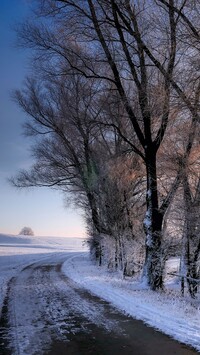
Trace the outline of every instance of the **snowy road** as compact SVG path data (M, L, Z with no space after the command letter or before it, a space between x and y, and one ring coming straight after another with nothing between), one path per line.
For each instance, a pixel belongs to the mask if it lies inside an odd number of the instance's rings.
M0 354L25 355L40 355L85 354L106 355L114 353L119 355L126 354L144 355L151 354L176 354L185 355L196 354L197 352L146 326L141 322L128 317L120 313L106 302L90 294L65 276L61 271L62 262L74 257L77 253L56 253L56 254L26 267L10 280L7 296L2 310L0 340Z

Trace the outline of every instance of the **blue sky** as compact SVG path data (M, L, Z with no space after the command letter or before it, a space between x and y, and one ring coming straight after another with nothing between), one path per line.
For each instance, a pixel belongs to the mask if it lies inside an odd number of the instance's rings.
M42 188L19 191L8 184L7 178L13 175L21 168L27 168L31 165L30 150L30 141L22 135L22 124L25 118L25 114L21 111L11 99L11 90L21 87L25 76L28 70L30 52L15 48L16 36L12 28L15 23L23 21L23 18L29 14L31 0L0 0L0 9L0 82L0 194L1 198L0 207L0 233L18 234L21 228L25 226L30 226L34 231L36 235L75 236L84 236L84 225L80 211L64 208L63 197L58 191Z

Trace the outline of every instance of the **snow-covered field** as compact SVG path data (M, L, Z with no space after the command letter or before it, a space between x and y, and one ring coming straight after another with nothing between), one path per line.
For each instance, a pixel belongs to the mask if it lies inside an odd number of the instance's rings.
M23 236L19 235L17 236L0 234L0 316L3 303L3 301L7 291L7 287L9 280L13 277L18 274L18 272L28 265L40 260L47 258L52 254L66 252L83 251L88 249L83 245L84 239L78 238L71 238L28 236Z
M184 298L180 297L176 286L172 281L168 284L165 292L161 293L156 293L141 287L141 285L130 278L123 280L119 273L114 273L94 265L91 261L87 251L87 247L83 245L83 239L79 238L36 237L14 236L4 235L0 234L0 314L7 287L9 280L16 275L25 267L35 262L55 257L55 252L64 259L66 253L71 252L70 257L66 258L62 268L62 272L79 284L94 294L108 301L123 312L143 321L148 324L180 341L193 346L200 352L200 299L192 300L188 297ZM176 271L177 263L176 259L170 261L168 266Z

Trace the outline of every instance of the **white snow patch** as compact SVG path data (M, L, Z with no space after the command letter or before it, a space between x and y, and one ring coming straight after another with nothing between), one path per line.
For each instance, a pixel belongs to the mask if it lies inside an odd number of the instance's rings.
M110 272L105 269L95 266L91 261L88 254L72 257L63 264L62 270L65 274L87 290L111 303L120 310L127 314L139 319L174 338L179 341L191 345L200 352L200 301L199 298L196 302L192 304L191 299L183 298L179 296L180 292L169 287L165 292L154 292L147 289L139 283L132 280L130 281L122 279L119 274ZM177 267L177 259L174 259L168 263L171 263L171 267Z
M150 208L146 211L144 221L143 220L144 227L147 229L145 230L150 230L152 224L151 219L151 213L152 215L151 210Z
M147 193L147 197L150 198L152 195L152 193L150 189L148 189L146 195Z

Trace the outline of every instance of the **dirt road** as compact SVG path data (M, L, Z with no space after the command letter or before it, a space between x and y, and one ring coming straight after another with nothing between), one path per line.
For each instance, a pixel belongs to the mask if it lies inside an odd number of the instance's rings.
M82 289L61 273L62 262L71 257L70 253L66 254L60 253L48 259L32 264L25 268L14 278L10 281L7 296L5 300L0 323L0 355L55 355L70 354L121 355L174 355L188 355L197 354L197 352L177 342L145 325L140 321L135 320L122 314L106 302Z

